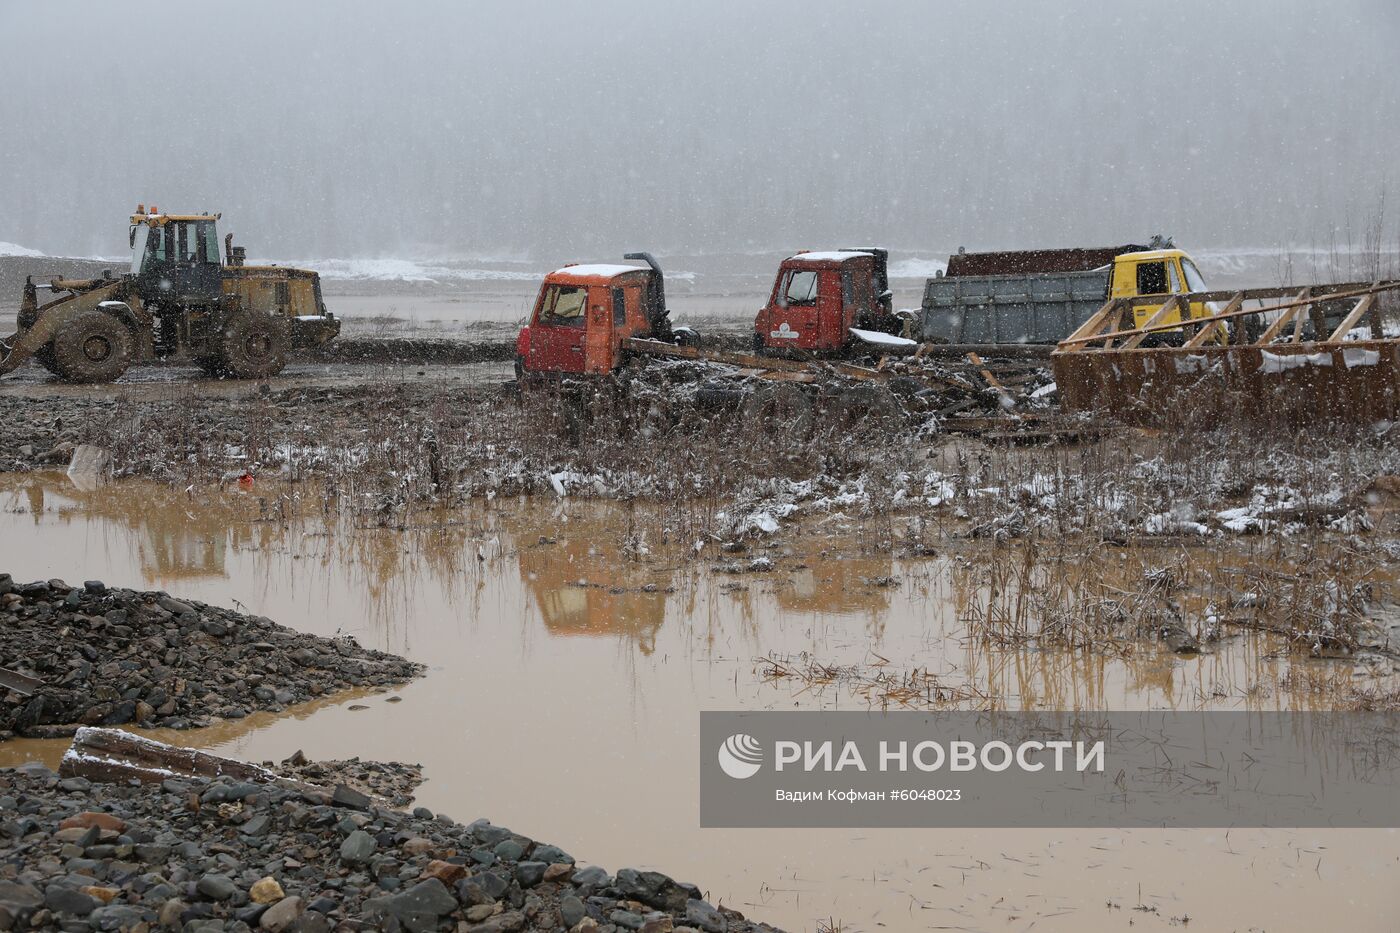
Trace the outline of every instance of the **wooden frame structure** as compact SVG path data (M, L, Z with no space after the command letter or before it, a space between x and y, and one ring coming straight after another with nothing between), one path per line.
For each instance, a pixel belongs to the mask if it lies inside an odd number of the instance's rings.
M1400 338L1385 338L1381 316L1382 296L1400 291L1400 279L1365 283L1340 283L1296 289L1273 288L1174 295L1141 326L1124 328L1136 305L1161 302L1161 295L1109 300L1050 355L1062 405L1066 410L1105 413L1129 423L1154 426L1172 423L1217 423L1237 418L1297 425L1322 419L1359 424L1400 418ZM1173 310L1207 302L1226 302L1221 311L1182 322L1161 323ZM1368 317L1371 325L1364 339L1348 339ZM1329 327L1329 308L1341 319Z

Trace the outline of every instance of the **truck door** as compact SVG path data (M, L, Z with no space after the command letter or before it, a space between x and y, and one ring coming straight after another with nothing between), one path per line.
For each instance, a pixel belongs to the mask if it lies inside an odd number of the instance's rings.
M848 327L868 329L876 326L874 278L873 270L866 267L866 263L857 262L846 264L841 273L842 302Z
M790 268L780 271L769 321L768 332L763 335L767 345L774 348L793 347L812 349L819 345L818 323L819 271L814 269Z
M1135 269L1136 295L1166 295L1180 290L1179 279L1175 264L1165 259L1152 259L1136 262ZM1135 315L1134 326L1142 326L1162 307L1162 301L1154 304L1140 304L1135 307ZM1179 313L1175 312L1159 323L1172 323L1181 321Z
M609 373L613 368L616 357L616 339L614 333L614 316L624 312L624 297L622 289L589 288L589 295L585 341L585 358L584 371L593 374Z
M585 312L588 295L588 287L579 285L546 284L542 289L530 330L527 369L539 372L583 373L585 369L584 349L585 333Z
M819 340L815 348L824 350L841 348L848 341L848 329L854 322L850 308L843 303L842 271L834 270L821 270L818 281L817 315Z

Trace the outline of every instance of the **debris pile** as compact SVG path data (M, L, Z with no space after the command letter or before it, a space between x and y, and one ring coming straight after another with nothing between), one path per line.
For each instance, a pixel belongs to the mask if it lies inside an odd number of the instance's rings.
M258 710L272 711L351 687L389 686L410 680L422 673L423 666L383 652L364 649L348 636L327 639L294 631L269 620L159 593L109 587L97 580L75 588L58 579L16 585L8 574L0 574L0 668L25 679L17 685L0 678L0 738L13 733L35 736L69 735L80 725L136 724L181 729L205 726L215 719L240 719Z
M555 931L647 930L680 933L754 933L773 929L744 919L738 912L708 903L700 889L657 872L580 866L568 852L480 819L466 826L421 807L410 813L376 806L352 795L338 801L312 788L225 775L216 779L179 775L141 785L94 783L82 777L61 776L35 763L0 772L0 834L9 853L0 885L0 928L199 929L286 931L374 930Z

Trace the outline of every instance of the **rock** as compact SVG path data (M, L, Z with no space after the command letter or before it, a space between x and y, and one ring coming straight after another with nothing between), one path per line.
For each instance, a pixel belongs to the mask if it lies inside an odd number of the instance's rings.
M171 898L162 904L158 913L158 921L163 927L174 928L180 926L181 918L188 906L179 898Z
M377 843L374 838L362 830L355 830L346 837L340 848L340 860L352 866L364 863L376 853Z
M538 845L532 853L532 859L549 863L560 863L575 864L575 859L559 847L552 845Z
M268 905L282 901L286 896L280 884L270 876L266 876L253 884L249 891L249 897L254 903Z
M128 823L108 813L92 811L85 811L69 817L60 822L60 829L67 829L75 827L89 828L94 826L116 833L124 832Z
M169 860L172 851L170 846L150 843L141 843L134 846L134 852L137 858L146 864L162 864Z
M600 928L597 922L592 917L586 917L570 928L570 933L596 933Z
M408 856L414 856L428 853L432 851L436 848L436 844L430 840L422 837L414 837L405 841L401 844L401 848Z
M547 882L560 883L567 881L572 876L573 870L573 865L562 862L558 862L548 865L543 874L543 880Z
M0 881L0 906L9 909L13 916L22 916L40 908L44 903L44 896L38 889L30 885L17 883L12 881Z
M485 922L471 928L472 933L510 933L521 930L525 927L525 917L521 912L512 910L504 912Z
M271 821L271 817L267 814L257 814L246 822L240 827L240 832L250 837L259 837L265 835L269 828Z
M482 876L461 881L457 885L458 897L469 906L485 905L490 906L495 904L496 897L488 892L480 880Z
M157 598L156 602L160 607L173 615L178 616L195 613L195 609L187 603L168 596L163 595Z
M365 918L376 921L382 921L390 917L395 919L405 928L411 931L431 931L436 929L438 918L454 911L458 906L457 900L437 878L430 878L408 889L386 897L372 898L365 901L363 907Z
M621 928L632 930L639 930L645 921L640 914L627 910L619 909L611 912L608 917L611 922Z
M131 930L146 922L146 911L139 907L123 904L112 904L95 909L88 917L88 923L91 928L103 931Z
M678 887L672 879L658 872L629 869L620 869L613 883L624 896L641 902L651 907L676 913L684 909L688 893Z
M586 907L578 897L573 895L566 895L560 898L558 905L561 920L566 927L572 928L587 916Z
M335 805L360 810L368 810L373 802L370 796L344 784L337 784L332 797L332 801Z
M550 866L543 862L533 861L521 861L516 866L516 877L522 888L529 888L537 885L543 880L546 869Z
M493 852L497 857L504 860L513 861L520 859L524 851L524 847L513 839L507 839L502 841L494 847Z
M465 912L466 919L470 922L475 923L481 922L494 915L498 908L495 904L478 904L467 908Z
M196 889L200 894L210 899L218 901L227 901L239 890L233 881L225 875L219 874L206 874L197 882Z
M84 917L91 913L98 905L98 901L91 896L75 888L60 884L51 883L44 893L44 904L50 911Z
M297 896L284 897L264 911L259 921L259 927L271 933L282 933L293 928L306 910L302 898Z
M104 886L84 886L79 889L82 893L104 904L110 903L121 894L121 890L117 888Z
M728 926L727 918L718 910L704 901L696 899L690 899L686 902L685 913L686 923L693 925L709 933L726 933Z
M430 861L424 870L423 877L431 877L436 878L447 885L452 885L467 875L466 866L436 859Z
M604 887L610 884L612 880L605 870L599 866L589 866L582 869L576 870L573 875L572 880L575 885L595 887Z

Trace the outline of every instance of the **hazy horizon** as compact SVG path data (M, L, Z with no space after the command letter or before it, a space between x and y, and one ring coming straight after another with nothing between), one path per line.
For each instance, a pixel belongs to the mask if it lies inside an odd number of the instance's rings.
M492 256L531 260L604 256L642 246L660 253L720 254L874 242L916 252L1127 243L1161 232L1199 248L1359 245L1374 220L1400 135L1400 7L1382 0L1354 0L1322 8L1254 0L1221 9L1201 1L1142 9L1073 0L1060 4L792 3L641 7L619 3L486 5L251 2L191 10L165 0L132 8L64 1L0 5L0 26L13 40L1 60L0 239L55 254L115 256L125 247L126 217L139 201L177 211L219 211L251 255L287 257ZM1400 239L1393 204L1385 222L1387 246Z

